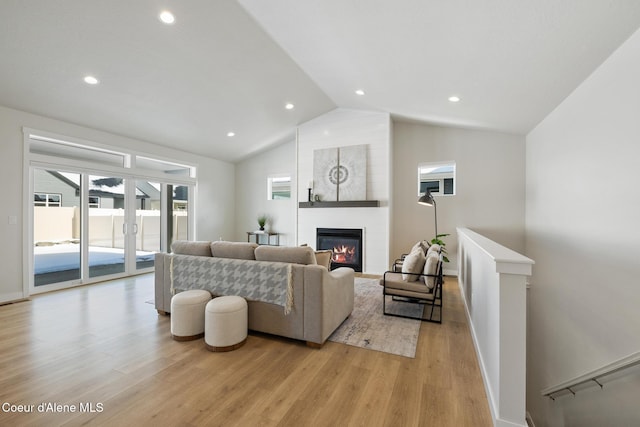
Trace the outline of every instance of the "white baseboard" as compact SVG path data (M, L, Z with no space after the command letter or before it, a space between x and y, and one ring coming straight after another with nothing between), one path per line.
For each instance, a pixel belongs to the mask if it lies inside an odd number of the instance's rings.
M26 300L29 299L25 297L22 292L14 292L16 293L11 293L0 295L0 304L8 304L13 302L17 302Z

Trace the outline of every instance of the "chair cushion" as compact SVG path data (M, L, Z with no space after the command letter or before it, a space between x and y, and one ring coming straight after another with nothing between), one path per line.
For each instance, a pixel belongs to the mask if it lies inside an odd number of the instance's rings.
M436 282L436 277L439 260L439 254L436 252L430 252L426 258L426 261L424 267L423 274L430 276L423 276L424 282L429 289L434 289Z
M403 279L401 273L395 273L387 272L380 280L380 284L385 286L385 292L389 295L398 295L429 299L433 299L434 293L427 288L423 281L408 282Z
M405 257L402 266L402 279L409 282L416 281L419 276L415 275L416 274L421 274L423 270L426 258L424 254L421 249L417 249L419 250L415 250ZM408 273L416 273L414 274L407 274Z
M212 255L210 247L211 242L207 241L195 241L177 240L172 242L171 249L174 254L186 255L201 256L206 256L211 257Z
M254 250L259 246L255 243L241 242L215 241L210 244L211 253L213 257L234 259L255 260Z

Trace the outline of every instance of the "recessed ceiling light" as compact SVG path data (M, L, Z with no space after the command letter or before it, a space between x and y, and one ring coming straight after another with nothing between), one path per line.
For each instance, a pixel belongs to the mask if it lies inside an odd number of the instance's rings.
M295 107L294 104L290 103L287 103L285 106L286 109L291 110Z
M460 101L460 98L457 96L452 96L448 98L449 101L455 103Z
M86 83L91 85L95 85L99 83L99 80L93 76L89 75L88 75L84 77L85 84Z
M231 137L235 136L235 133L231 131L227 133L228 138L229 137Z
M159 18L163 23L168 24L172 24L175 22L175 18L173 14L171 12L167 11L162 11L159 16Z
M360 96L366 95L365 94L365 92L363 90L359 89L355 91L356 94Z

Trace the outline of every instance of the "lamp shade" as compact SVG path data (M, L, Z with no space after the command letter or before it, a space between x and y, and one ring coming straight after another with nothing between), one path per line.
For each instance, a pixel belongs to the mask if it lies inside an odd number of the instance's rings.
M433 206L435 205L435 201L429 190L426 190L424 195L423 195L419 198L418 203L424 205L429 206Z

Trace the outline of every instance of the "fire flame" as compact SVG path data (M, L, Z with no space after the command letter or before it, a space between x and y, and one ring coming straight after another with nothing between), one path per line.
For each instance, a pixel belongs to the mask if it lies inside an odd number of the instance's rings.
M333 261L339 263L352 263L355 259L355 252L356 248L353 246L349 246L341 245L341 246L333 248Z

